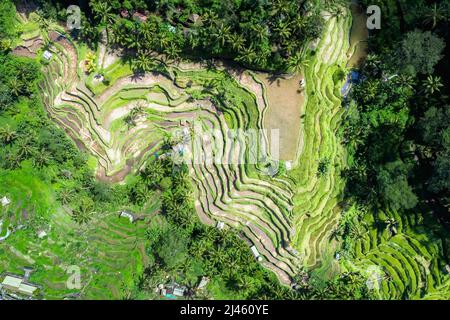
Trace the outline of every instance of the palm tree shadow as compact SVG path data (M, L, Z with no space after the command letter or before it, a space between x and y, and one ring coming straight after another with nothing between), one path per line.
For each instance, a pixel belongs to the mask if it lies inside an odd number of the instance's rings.
M270 84L272 85L276 80L278 84L281 79L284 79L284 76L282 74L278 73L273 73L271 74L266 78L269 83Z
M207 59L205 62L206 66L206 70L209 71L215 71L216 69L216 67L214 59Z
M131 77L131 78L133 82L138 82L136 81L142 80L145 75L145 73L141 71L134 71Z
M382 221L375 220L372 224L372 227L376 230L378 235L381 235L385 229L386 227L386 223Z

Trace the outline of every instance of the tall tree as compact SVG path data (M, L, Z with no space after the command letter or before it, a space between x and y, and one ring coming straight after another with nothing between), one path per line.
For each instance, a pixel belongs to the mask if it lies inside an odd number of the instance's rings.
M13 142L16 138L17 136L17 132L12 129L9 124L8 124L1 127L0 128L0 140L5 144L9 144Z

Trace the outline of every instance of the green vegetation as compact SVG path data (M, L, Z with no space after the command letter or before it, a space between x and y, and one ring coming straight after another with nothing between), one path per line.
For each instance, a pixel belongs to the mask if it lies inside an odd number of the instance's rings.
M148 57L148 53L155 50L166 55L170 59L177 58L181 55L204 58L217 57L231 59L244 65L264 70L293 71L302 63L302 52L308 42L320 36L323 22L319 11L325 8L335 10L335 4L339 1L329 1L322 5L315 1L299 1L281 0L276 2L254 1L224 2L220 1L171 1L147 4L139 1L120 2L122 1L90 1L89 5L92 9L94 21L106 27L106 31L112 36L115 43L136 51L142 67L146 68L151 61ZM146 16L145 22L138 14Z
M32 281L41 284L46 299L164 299L155 290L158 285L176 282L187 287L186 299L446 299L450 296L448 213L449 150L448 61L444 38L448 20L447 2L402 1L378 1L391 22L368 39L369 54L360 68L361 80L354 82L347 98L343 99L341 89L349 76L348 63L355 48L348 41L353 19L342 1L164 1L148 3L140 1L89 1L82 18L83 29L66 34L56 22L66 17L61 1L37 1L40 9L27 15L17 14L10 0L0 0L0 147L0 196L11 200L0 212L0 270L21 274L23 266L33 266ZM272 71L273 82L282 73L302 73L305 79L298 89L304 92L300 152L291 170L270 171L277 165L269 152L257 164L249 163L254 151L237 141L251 142L243 130L264 129L269 90L258 77L262 74L242 67ZM69 266L80 267L83 287L72 289L66 285ZM214 62L213 57L235 61L240 68ZM204 291L195 289L204 275L211 280ZM256 142L257 152L267 148L266 136ZM194 159L205 154L221 161ZM260 253L256 259L249 246Z
M449 261L448 242L449 204L448 145L448 97L444 91L441 75L448 69L448 59L444 58L444 31L448 24L448 11L430 16L430 9L424 1L399 1L396 9L389 6L392 1L379 1L389 16L385 18L393 22L378 32L369 42L370 52L362 69L363 81L353 89L350 99L345 104L347 109L345 124L342 128L343 141L349 152L348 167L343 174L347 181L345 196L347 205L356 202L361 213L355 216L351 223L352 227L340 230L350 246L343 248L345 253L353 256L359 268L371 264L381 267L380 274L386 279L379 291L380 297L405 298L448 297L448 276L444 270ZM350 241L354 236L352 229L358 229L359 241ZM444 2L435 4L432 8L442 8L449 4ZM428 17L424 22L423 14Z

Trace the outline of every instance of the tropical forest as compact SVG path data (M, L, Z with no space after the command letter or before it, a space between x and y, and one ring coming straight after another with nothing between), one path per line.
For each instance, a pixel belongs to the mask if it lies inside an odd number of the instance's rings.
M450 298L450 0L0 0L0 300L445 300Z

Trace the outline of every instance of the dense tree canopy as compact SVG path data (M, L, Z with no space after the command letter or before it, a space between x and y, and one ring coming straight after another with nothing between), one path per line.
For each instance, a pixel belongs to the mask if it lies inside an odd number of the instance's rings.
M15 7L13 3L5 0L1 0L0 3L0 39L10 39L14 37L17 33L16 25L15 20Z
M341 0L325 1L295 0L253 0L235 1L201 0L184 1L180 0L158 1L118 1L91 0L86 8L89 14L82 16L82 28L77 35L94 47L99 40L99 29L106 28L107 36L113 42L134 51L136 57L147 57L150 52L164 53L169 59L175 59L181 56L204 58L218 57L232 60L248 67L267 70L290 72L298 71L304 61L305 49L309 43L321 35L323 24L322 10L341 13L340 7L346 3ZM49 1L41 0L42 6L48 17L61 20L65 14L59 9L66 5L65 1L51 1L57 3L56 9L45 5ZM145 63L138 64L138 70L144 70L149 64L148 57Z
M445 42L439 37L428 31L415 30L406 34L396 54L396 59L397 67L399 66L405 72L415 76L416 73L425 74L432 74L434 70L434 66L442 59L442 52L445 46Z
M390 15L384 18L389 22L380 30L375 31L376 36L369 38L370 51L362 70L364 81L353 88L350 100L345 103L347 107L346 125L343 130L343 140L349 150L349 169L343 173L347 178L347 195L358 199L363 203L378 207L385 207L400 211L411 209L420 204L433 204L433 209L443 214L449 220L447 207L449 203L449 125L448 86L444 86L448 79L445 74L449 61L444 50L445 46L444 37L448 35L445 31L449 16L448 11L440 9L449 6L446 1L438 2L430 8L425 2L417 0L410 2L398 1L395 7L398 11L387 10L389 1L378 2ZM424 22L423 15L428 17Z

